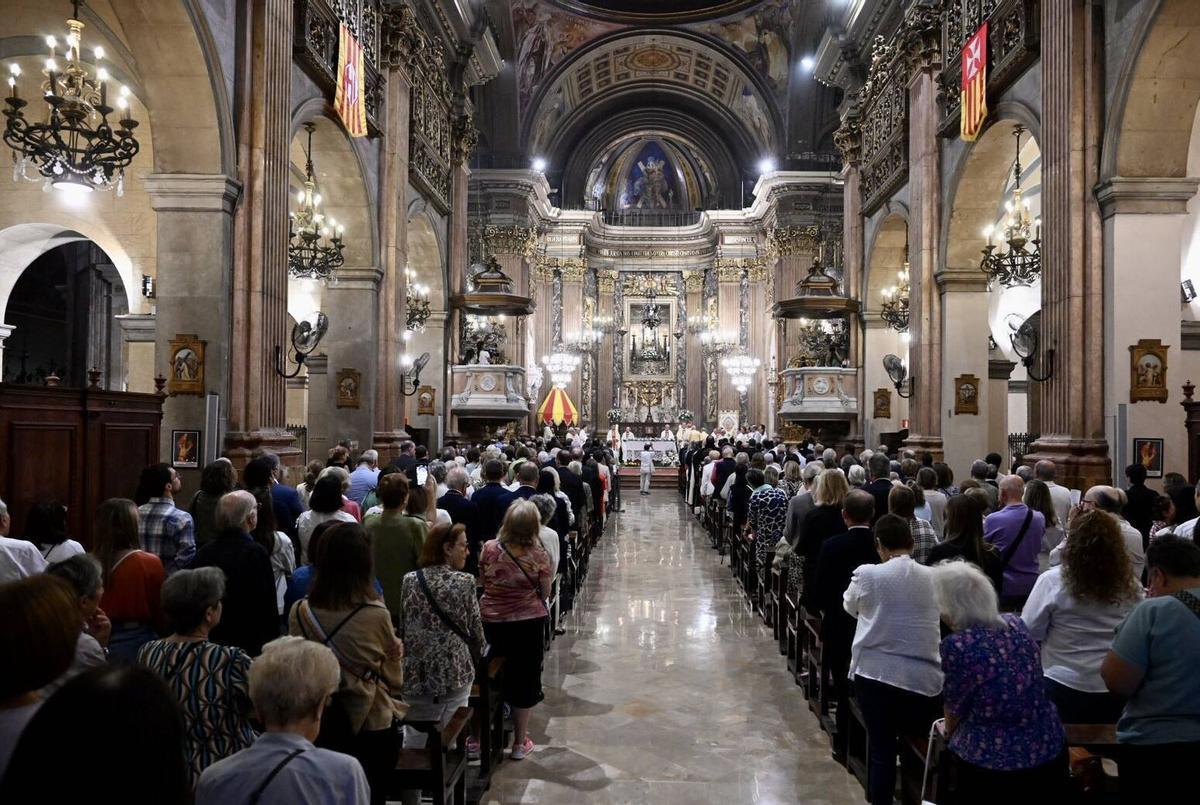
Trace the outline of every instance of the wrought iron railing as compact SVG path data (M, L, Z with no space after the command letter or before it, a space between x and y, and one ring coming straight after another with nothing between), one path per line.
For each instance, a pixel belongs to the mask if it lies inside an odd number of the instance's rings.
M1034 433L1012 433L1008 435L1008 443L1010 455L1010 466L1014 468L1020 464L1023 457L1029 454L1033 443L1039 438L1040 434Z
M301 452L302 456L302 464L306 465L308 461L308 447L307 442L308 430L306 426L288 424L285 429L297 439L297 445Z
M604 224L611 226L650 227L681 227L694 226L701 223L703 212L699 210L663 210L641 209L623 209L621 210L602 210L602 217Z

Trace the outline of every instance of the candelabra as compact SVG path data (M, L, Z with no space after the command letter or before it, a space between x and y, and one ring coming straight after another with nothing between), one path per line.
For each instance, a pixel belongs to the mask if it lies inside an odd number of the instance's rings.
M886 325L900 333L904 333L908 331L910 320L910 268L907 237L906 233L906 239L903 266L897 275L897 284L892 287L884 288L882 292L884 299L881 308L880 316Z
M411 269L405 268L407 292L406 305L406 332L423 332L426 324L431 314L431 308L429 296L430 290L428 286L417 282L415 273Z
M1005 203L1006 214L1003 223L1003 235L1007 250L998 254L992 238L996 228L991 224L983 230L987 241L980 267L987 274L989 282L997 282L1004 287L1029 286L1040 277L1040 241L1041 227L1040 218L1034 218L1030 211L1028 201L1024 199L1021 183L1020 141L1025 128L1019 124L1014 127L1016 154L1013 172L1015 185L1012 199Z
M554 386L561 389L565 387L570 382L575 371L579 366L581 362L580 356L564 352L557 352L542 357L542 362Z

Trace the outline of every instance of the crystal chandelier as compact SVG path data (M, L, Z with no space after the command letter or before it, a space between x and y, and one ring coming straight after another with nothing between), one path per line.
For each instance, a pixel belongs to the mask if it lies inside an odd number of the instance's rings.
M107 70L99 65L104 56L103 47L95 47L92 54L97 65L93 76L81 61L83 24L79 19L79 1L75 0L72 18L67 20L68 32L64 40L63 65L57 61L59 42L53 35L45 38L50 53L45 63L40 94L47 108L43 123L26 120L24 109L29 102L20 97L18 86L21 69L16 63L10 65L8 82L10 93L4 114L7 119L3 140L14 152L14 179L38 180L26 173L31 162L44 181L44 189L84 192L115 189L118 196L123 195L124 172L140 149L132 131L139 124L131 118L128 87L120 86L116 100L120 118L114 130L107 119L114 111L108 96L110 78Z
M743 355L737 356L728 356L721 361L722 365L739 394L745 394L761 364L759 359Z
M908 332L910 317L909 305L910 301L910 268L907 235L906 240L903 266L898 274L896 286L883 289L882 294L884 298L881 308L881 318L887 326L901 333Z
M289 234L288 263L289 275L296 278L330 279L336 270L344 264L342 235L345 228L332 219L326 221L325 216L320 210L321 196L316 190L312 157L312 136L315 126L311 121L303 125L308 135L304 189L298 192L297 198L300 208L295 212L289 214Z
M416 281L416 275L410 268L405 268L407 293L406 304L406 332L423 332L426 324L431 314L431 308L429 295L430 291L429 287Z
M989 283L997 282L1004 287L1029 286L1040 277L1040 245L1041 223L1031 215L1028 202L1022 198L1020 150L1021 136L1026 129L1019 124L1014 127L1014 135L1016 142L1016 156L1013 172L1015 186L1012 199L1005 203L1006 214L1003 223L1003 236L1008 249L1002 253L996 253L993 238L995 227L989 225L984 231L987 241L980 267L987 274Z
M556 352L551 355L542 357L542 362L554 386L561 389L565 387L571 380L575 370L579 367L581 360L580 356L561 352Z

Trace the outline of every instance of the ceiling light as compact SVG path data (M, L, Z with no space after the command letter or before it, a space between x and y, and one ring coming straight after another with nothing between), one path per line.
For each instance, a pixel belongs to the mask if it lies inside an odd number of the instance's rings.
M777 166L775 160L770 157L765 157L760 160L757 167L760 175L766 174L775 171Z
M540 157L537 157L532 160L532 169L539 172L544 172L548 166L546 160Z
M815 65L815 59L811 56L806 56L801 59L800 64L801 68L806 72L811 72Z

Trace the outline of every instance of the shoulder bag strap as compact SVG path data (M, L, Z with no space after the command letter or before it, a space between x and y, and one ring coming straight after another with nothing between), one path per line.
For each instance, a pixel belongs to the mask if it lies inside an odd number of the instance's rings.
M249 798L249 805L257 805L264 791L282 769L299 755L303 753L307 749L301 748L292 751L275 766L267 776L251 794Z
M545 600L542 599L540 585L534 577L530 576L518 559L508 548L503 542L498 540L498 544L521 571L533 588L536 596L546 610L549 615L549 610Z
M1172 595L1183 604L1195 615L1200 619L1200 599L1186 590L1180 590Z
M1029 509L1019 532L1016 538L1004 551L1001 558L1001 572L1006 570L1012 558L1024 539L1031 525L1033 510Z
M361 604L348 614L329 634L324 631L306 599L301 602L302 606L299 622L302 630L308 637L308 630L304 628L304 621L308 621L313 628L320 641L331 649L343 669L365 682L379 683L381 677L378 671L368 668L364 669L358 668L346 657L333 640L333 636L352 618L369 604Z
M466 643L474 662L478 663L478 648L467 632L449 617L439 605L433 596L422 569L417 569L416 576L423 593L433 611L454 634Z

